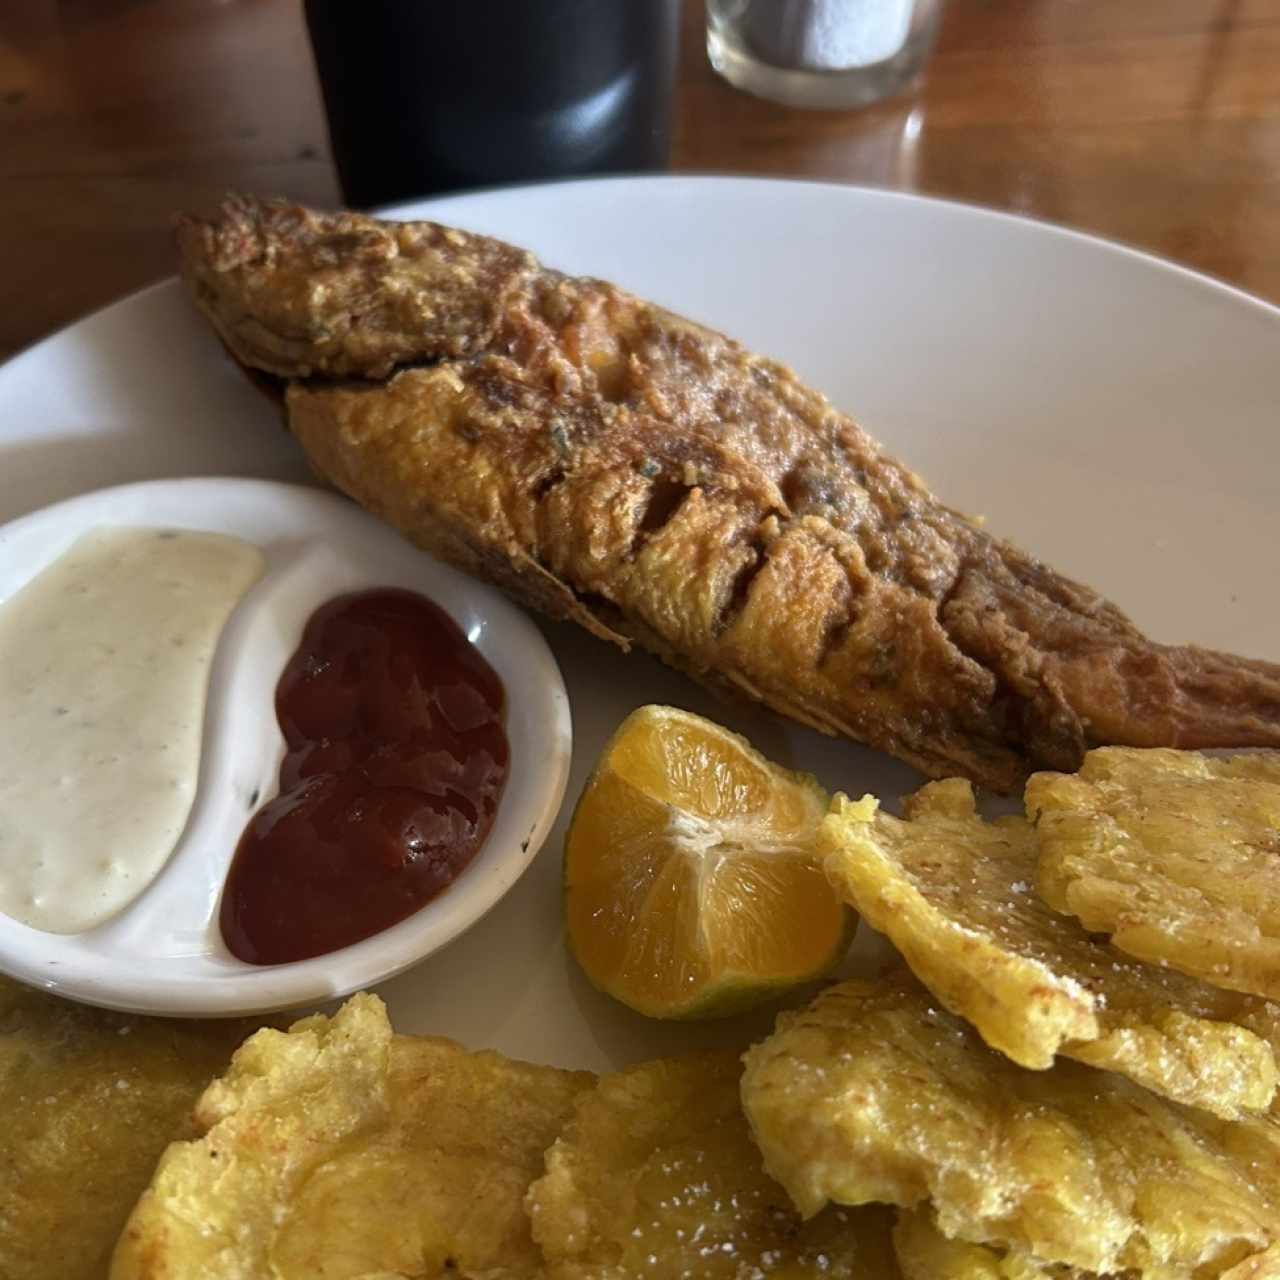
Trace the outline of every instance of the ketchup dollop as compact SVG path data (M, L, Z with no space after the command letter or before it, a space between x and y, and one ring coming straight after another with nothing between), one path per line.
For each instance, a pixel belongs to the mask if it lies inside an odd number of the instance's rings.
M476 855L491 827L508 772L509 750L504 727L504 692L500 679L445 611L410 591L379 589L335 598L312 615L276 689L276 712L287 743L277 795L254 815L240 840L229 871L220 910L221 933L232 954L252 964L272 964L318 956L362 940L405 918L446 889Z

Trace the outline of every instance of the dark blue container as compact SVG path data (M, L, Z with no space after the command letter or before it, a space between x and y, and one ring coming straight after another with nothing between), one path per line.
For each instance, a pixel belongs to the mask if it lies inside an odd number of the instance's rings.
M590 173L648 171L667 166L680 0L306 0L306 16L327 112L334 157L347 203L359 208L447 190Z

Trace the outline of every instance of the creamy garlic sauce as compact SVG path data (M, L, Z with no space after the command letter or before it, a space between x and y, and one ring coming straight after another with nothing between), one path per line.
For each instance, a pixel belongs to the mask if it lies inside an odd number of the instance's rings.
M106 528L89 532L0 607L0 912L54 934L79 932L106 921L134 899L160 871L182 833L195 797L208 680L217 640L233 608L266 567L261 550L237 538L213 533L135 528Z

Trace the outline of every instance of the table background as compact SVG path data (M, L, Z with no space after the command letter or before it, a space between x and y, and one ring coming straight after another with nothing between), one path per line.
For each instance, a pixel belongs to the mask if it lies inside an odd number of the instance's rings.
M718 80L705 59L701 0L686 0L672 164L676 171L738 172L849 181L958 198L1078 227L1154 251L1280 303L1280 0L949 0L937 50L917 91L861 112L800 112L749 98ZM299 0L1 0L0 25L0 356L11 353L76 317L173 270L167 223L176 209L207 206L232 187L332 205L338 198Z

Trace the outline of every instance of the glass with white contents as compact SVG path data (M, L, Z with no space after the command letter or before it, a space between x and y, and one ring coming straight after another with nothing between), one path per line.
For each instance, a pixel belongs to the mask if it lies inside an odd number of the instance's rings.
M940 17L940 0L707 0L707 49L711 63L731 84L753 94L791 106L835 109L862 106L897 93L911 82L926 61Z

